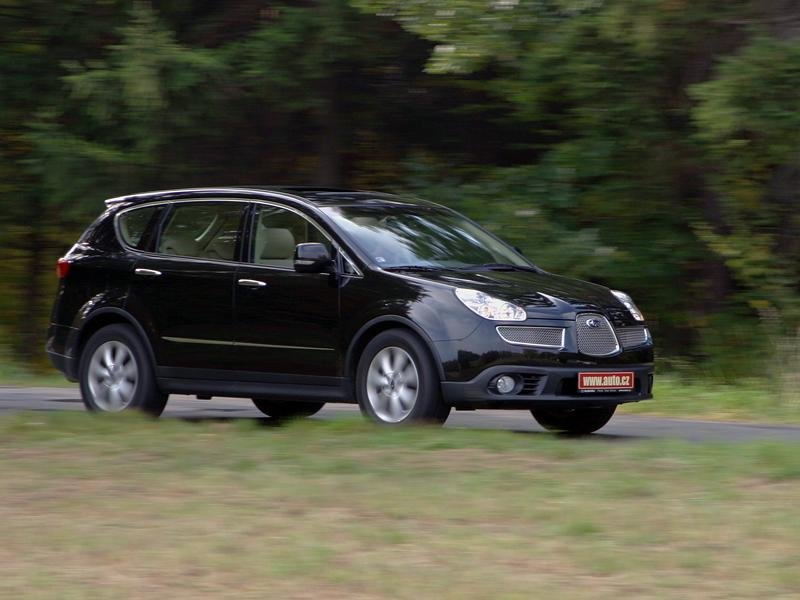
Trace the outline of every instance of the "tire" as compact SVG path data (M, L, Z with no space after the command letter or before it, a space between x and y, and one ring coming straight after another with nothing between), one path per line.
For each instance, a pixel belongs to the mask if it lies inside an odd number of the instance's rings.
M379 424L394 426L424 422L442 424L447 418L451 408L442 402L440 380L432 358L426 346L415 334L403 329L392 329L380 333L367 344L359 360L356 373L356 398L363 414L369 419Z
M87 409L94 412L117 412L138 410L156 417L162 413L169 397L161 391L157 385L152 365L144 344L133 328L122 324L114 324L102 328L92 335L83 348L79 366L79 379L82 398Z
M605 407L577 408L573 409L537 408L531 410L532 415L541 426L548 430L580 435L591 434L606 425L615 413L616 405Z
M252 400L257 409L269 417L282 420L286 419L308 417L313 415L323 408L325 402L293 401L287 401L253 398Z

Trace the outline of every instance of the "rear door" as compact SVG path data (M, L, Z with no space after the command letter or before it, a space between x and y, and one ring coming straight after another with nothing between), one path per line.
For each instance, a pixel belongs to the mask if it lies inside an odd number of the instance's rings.
M329 378L339 376L339 291L335 275L331 273L298 273L294 271L293 260L296 244L308 242L331 243L319 226L301 212L287 207L260 203L254 205L250 228L249 247L245 255L248 263L240 266L237 273L235 291L237 352L243 369L261 373L276 382L299 382L313 385L332 383Z
M150 332L161 377L226 379L230 370L237 368L237 356L233 344L233 293L237 264L241 250L242 224L248 203L240 201L205 200L173 202L162 218L150 252L140 253L136 263L129 296L128 308ZM124 215L121 215L120 229L124 236Z

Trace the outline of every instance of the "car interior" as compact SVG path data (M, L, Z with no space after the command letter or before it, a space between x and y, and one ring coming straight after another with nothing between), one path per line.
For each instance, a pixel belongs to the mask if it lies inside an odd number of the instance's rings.
M290 229L279 227L267 227L259 221L255 238L255 263L260 264L286 268L293 268L293 260L296 243L295 237Z
M235 260L235 252L241 220L241 205L205 204L188 204L176 207L160 237L157 252L168 255L230 261ZM330 246L330 242L317 228L304 218L290 211L275 207L259 209L253 244L253 261L257 264L293 269L295 248L298 243L311 242L320 242ZM120 229L126 241L135 247L143 227L139 222L147 222L142 211L130 211L120 222Z
M237 206L232 207L215 205L204 206L188 205L177 208L163 231L159 245L159 252L171 255L204 258L214 260L234 260L242 208Z
M254 251L253 256L256 264L292 269L294 265L294 256L296 245L300 243L319 242L330 246L328 239L313 225L306 219L291 211L275 207L259 208L256 230L253 243Z

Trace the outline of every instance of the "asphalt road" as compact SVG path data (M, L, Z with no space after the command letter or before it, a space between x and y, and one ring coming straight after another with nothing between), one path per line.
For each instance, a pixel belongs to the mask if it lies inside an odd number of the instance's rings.
M665 418L619 414L596 435L607 439L642 438L678 438L693 441L743 441L761 439L780 439L800 442L800 426L768 425ZM14 411L84 410L76 388L32 388L0 387L0 415ZM190 396L172 395L163 417L195 420L214 419L263 418L248 399L216 398L212 400L198 400ZM543 432L527 411L474 411L454 411L446 423L447 427L506 430L524 432ZM357 407L350 405L328 405L313 418L333 419L357 414Z

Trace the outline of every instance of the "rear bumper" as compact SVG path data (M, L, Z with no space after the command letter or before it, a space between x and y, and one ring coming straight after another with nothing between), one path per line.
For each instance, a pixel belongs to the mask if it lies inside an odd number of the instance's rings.
M616 366L556 367L546 366L542 367L511 365L501 365L488 368L468 382L442 382L442 390L445 403L460 408L526 408L536 406L581 406L614 405L644 400L652 398L653 374L653 364L625 365ZM634 371L634 390L630 392L606 392L580 393L577 389L577 374L584 371L601 372ZM525 383L516 393L504 395L490 389L489 384L496 377L503 374L518 375Z
M50 326L46 347L46 352L51 363L54 367L65 375L68 380L73 381L77 381L77 360L68 354L70 345L70 342L76 333L76 330L70 327L62 326L54 324Z
M69 381L77 381L76 367L75 360L71 357L48 351L47 354L51 363L56 369L64 374Z

